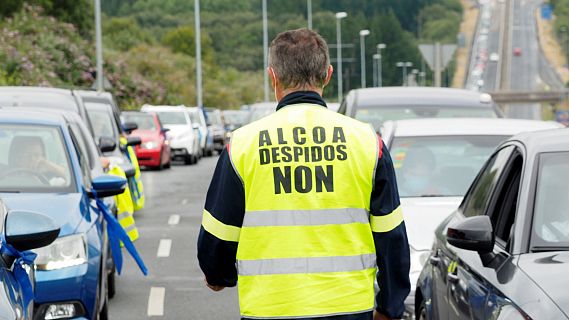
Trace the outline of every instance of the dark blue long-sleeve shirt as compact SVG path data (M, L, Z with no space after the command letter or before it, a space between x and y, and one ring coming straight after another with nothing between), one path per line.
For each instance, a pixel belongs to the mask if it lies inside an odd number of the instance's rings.
M384 315L394 318L400 318L404 310L404 301L410 291L409 272L409 250L404 221L399 226L385 232L373 232L373 236L377 254L377 263L379 271L377 277L380 290L376 297L376 309ZM230 226L241 227L245 212L245 195L242 182L232 165L226 148L220 155L206 198L205 210L222 223ZM228 287L234 287L237 283L236 257L238 242L219 239L207 231L201 226L198 241L198 257L200 266L209 284ZM370 215L382 216L390 214L398 208L400 204L393 164L387 148L382 145L376 170L375 185L370 198ZM287 104L306 103L315 103L325 106L324 102L318 94L310 92L297 92L286 97L282 100L277 109ZM364 312L359 314L316 318L322 320L372 320L372 312Z

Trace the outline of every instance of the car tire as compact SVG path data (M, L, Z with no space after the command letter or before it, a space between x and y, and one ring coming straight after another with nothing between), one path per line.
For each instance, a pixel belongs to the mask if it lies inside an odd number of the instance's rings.
M164 168L166 169L170 169L171 167L171 160L167 160L169 161L165 164L164 163Z
M193 155L189 154L185 156L184 162L187 166L188 165L192 164L193 159Z
M420 305L418 310L416 312L416 319L419 320L426 320L428 319L426 309L425 301L423 300Z
M213 155L213 151L211 148L207 150L206 155L207 157L211 157Z
M163 152L161 152L159 156L159 165L155 168L159 171L160 171L164 168L164 164L162 162L163 156Z
M108 294L108 298L111 299L115 296L116 292L116 283L115 285L116 276L115 278L116 270L113 260L113 266L110 273L108 274L107 281Z
M98 315L98 319L101 320L107 320L109 319L108 312L108 295L106 295L106 296L103 307L102 308Z

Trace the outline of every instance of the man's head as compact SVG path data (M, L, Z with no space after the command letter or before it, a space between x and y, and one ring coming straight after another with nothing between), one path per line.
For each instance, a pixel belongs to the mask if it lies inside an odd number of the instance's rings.
M276 97L280 101L287 94L296 91L315 91L322 95L322 90L328 83L332 75L333 69L331 65L326 41L318 34L312 30L304 29L298 29L281 33L272 41L269 52L269 67L267 71L272 81Z

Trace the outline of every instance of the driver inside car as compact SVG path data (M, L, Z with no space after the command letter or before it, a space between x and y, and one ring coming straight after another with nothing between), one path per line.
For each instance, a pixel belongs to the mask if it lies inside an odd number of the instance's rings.
M47 159L44 144L41 138L33 136L17 136L12 139L10 150L10 154L9 163L11 168L27 170L37 173L44 177L47 182L52 186L63 186L66 182L65 178L66 174L65 169L61 166Z

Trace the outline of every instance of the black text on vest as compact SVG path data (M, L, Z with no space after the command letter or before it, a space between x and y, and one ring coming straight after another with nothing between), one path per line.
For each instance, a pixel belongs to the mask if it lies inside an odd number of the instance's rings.
M347 149L345 135L342 127L335 127L328 131L323 127L317 126L311 129L302 127L286 128L276 128L276 130L262 130L259 134L259 165L273 165L274 190L275 194L289 193L328 192L334 192L334 162L347 160Z

